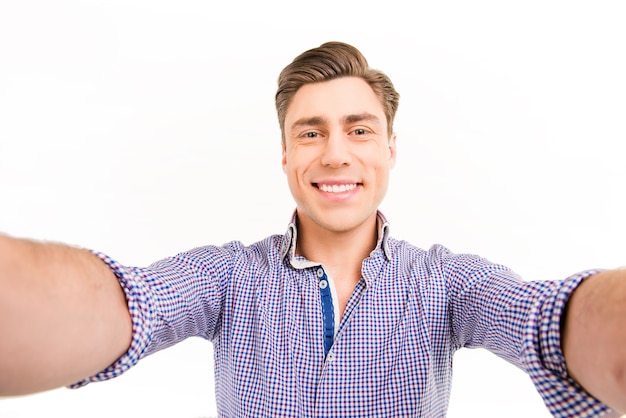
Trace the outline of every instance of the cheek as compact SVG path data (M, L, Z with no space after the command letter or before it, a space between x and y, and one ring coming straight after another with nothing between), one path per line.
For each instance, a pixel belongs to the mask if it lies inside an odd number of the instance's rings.
M374 173L376 184L380 191L384 193L386 190L388 185L390 174L390 166L389 161L381 161L377 161L375 166Z
M306 172L311 165L311 160L310 155L302 152L296 153L291 153L287 155L283 158L283 169L287 175L297 176L301 176L305 172Z
M283 170L287 178L288 182L288 183L291 187L297 184L299 175L297 166L293 160L288 160L288 164L287 162L283 167Z

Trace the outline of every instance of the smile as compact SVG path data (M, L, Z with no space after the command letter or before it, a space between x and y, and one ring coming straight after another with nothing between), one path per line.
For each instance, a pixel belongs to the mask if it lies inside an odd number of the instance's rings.
M340 193L350 191L354 189L358 186L355 182L351 184L339 184L341 185L335 184L331 185L323 184L317 184L317 186L321 191L329 193Z

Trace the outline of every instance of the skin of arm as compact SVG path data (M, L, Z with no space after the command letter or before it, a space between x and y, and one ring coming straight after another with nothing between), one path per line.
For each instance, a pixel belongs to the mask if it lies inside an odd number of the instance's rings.
M132 325L124 293L115 276L104 263L89 251L61 244L37 242L14 238L0 234L0 396L13 396L43 391L67 385L101 371L116 361L129 347L132 334Z
M562 344L569 374L591 394L620 414L626 413L626 269L605 271L594 275L582 282L572 295L568 304L563 324Z

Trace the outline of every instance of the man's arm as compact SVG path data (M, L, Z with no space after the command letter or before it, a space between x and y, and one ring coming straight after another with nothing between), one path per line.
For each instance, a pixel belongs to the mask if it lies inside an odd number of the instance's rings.
M59 244L38 243L31 241L14 239L0 234L0 396L26 394L64 386L96 373L110 365L128 349L131 339L132 327L124 293L116 278L103 262L88 251Z
M574 292L568 304L563 329L562 344L568 370L571 376L591 394L619 413L626 413L626 270L613 270L599 273L583 281Z

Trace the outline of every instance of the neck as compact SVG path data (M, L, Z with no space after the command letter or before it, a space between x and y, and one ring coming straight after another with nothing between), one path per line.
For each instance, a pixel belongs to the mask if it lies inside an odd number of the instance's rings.
M367 258L376 245L378 237L377 222L377 214L373 213L365 222L355 228L344 231L331 231L320 226L305 216L298 216L298 238L296 248L297 253L312 261L319 262L329 267L341 267L353 266L360 271L362 261Z

